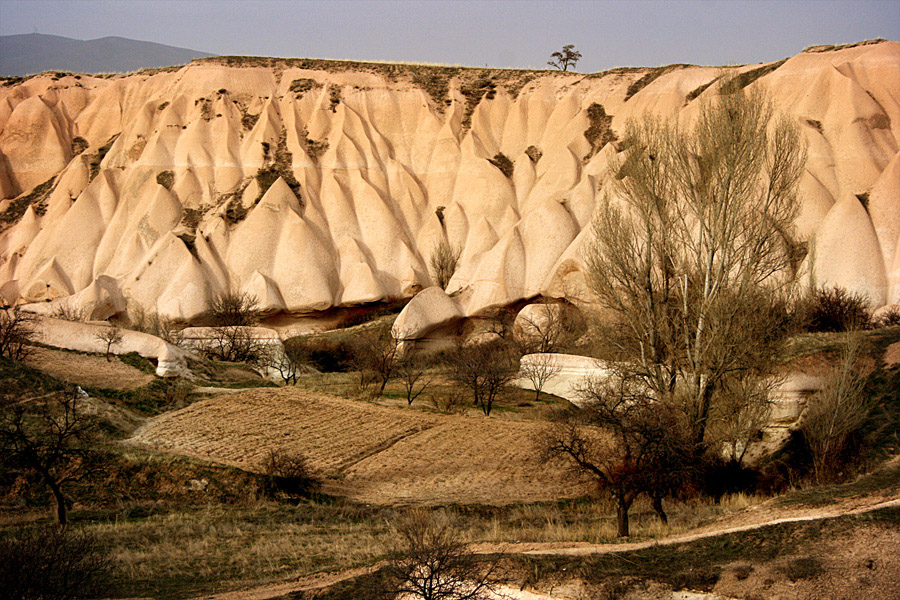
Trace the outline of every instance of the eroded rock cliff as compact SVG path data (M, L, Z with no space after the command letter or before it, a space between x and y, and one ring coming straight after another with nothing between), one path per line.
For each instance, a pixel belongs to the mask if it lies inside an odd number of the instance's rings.
M465 289L463 308L468 315L542 293L561 294L581 268L580 251L619 132L627 120L647 112L689 120L721 71L714 68L678 66L655 69L625 69L592 75L216 57L195 62L185 67L114 78L42 75L0 89L0 219L0 293L6 302L34 302L78 294L100 283L128 303L176 319L193 320L205 310L210 296L225 290L251 292L269 312L300 313L411 295L432 283L427 261L441 238L463 250L448 291ZM779 107L799 123L810 146L797 231L811 245L804 270L820 284L837 284L867 294L875 307L900 301L900 42L884 42L822 52L804 52L783 62L742 67L742 85L765 86Z

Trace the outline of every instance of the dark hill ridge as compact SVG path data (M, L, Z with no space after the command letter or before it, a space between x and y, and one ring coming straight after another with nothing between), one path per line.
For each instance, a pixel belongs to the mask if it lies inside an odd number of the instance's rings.
M212 56L207 53L155 43L118 37L107 37L91 40L80 40L59 36L33 33L5 36L0 36L0 76L16 76L52 70L87 73L110 72L126 72L149 68L163 67L188 63L193 59Z

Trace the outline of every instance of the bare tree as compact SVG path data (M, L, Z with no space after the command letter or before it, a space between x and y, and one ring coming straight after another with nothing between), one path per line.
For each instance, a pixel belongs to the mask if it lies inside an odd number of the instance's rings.
M110 352L112 347L121 344L123 340L123 334L120 328L116 326L111 326L105 327L95 333L95 338L100 342L106 346L105 354L107 362L111 361Z
M796 125L786 118L776 118L770 101L758 90L716 94L702 106L696 122L688 128L649 117L629 123L623 141L624 155L609 181L605 203L593 225L593 239L585 251L588 283L600 305L616 316L604 333L612 358L625 363L658 400L675 405L677 396L698 445L710 446L709 426L719 421L727 380L749 382L772 374L785 335L783 300L798 264L798 247L790 236L799 205L796 191L806 158Z
M259 322L261 314L258 308L258 301L255 296L245 293L224 293L214 297L210 305L209 315L214 324L211 337L202 343L200 349L211 357L224 361L258 363L266 357L267 343L255 336L251 328Z
M426 509L412 509L403 516L396 527L396 536L398 543L391 553L391 559L385 571L389 597L400 597L421 600L485 600L498 597L493 580L500 560L500 555L480 562L464 543L462 534L445 512L432 512Z
M451 246L447 240L442 238L432 251L430 258L430 264L435 282L439 286L445 290L456 269L461 252L461 248Z
M481 408L485 416L490 416L494 403L507 386L517 375L517 361L509 345L502 341L457 346L450 356L450 371L447 378L472 393L473 405Z
M10 468L37 473L51 491L55 501L57 520L61 526L67 523L67 509L70 502L62 490L66 484L81 479L89 470L93 454L92 445L95 435L94 423L79 411L77 395L71 391L64 391L36 400L4 403L0 417L0 457Z
M32 344L37 338L37 333L35 329L35 317L22 311L16 307L11 308L0 308L0 356L18 362L25 360L32 352L33 348Z
M520 363L519 370L519 374L531 382L536 395L534 400L539 400L541 391L547 382L561 371L560 365L555 361L553 356L549 354L533 354L524 357Z
M310 354L309 347L302 338L294 337L283 342L281 347L274 344L270 345L261 355L260 362L266 367L274 369L282 379L285 384L296 384L298 372L309 360Z
M543 353L558 352L568 344L575 333L572 321L569 317L566 305L561 303L539 302L528 306L520 312L515 321L516 336L522 347L522 353Z
M617 506L617 536L629 536L629 512L634 500L644 492L651 498L653 507L663 522L667 522L661 499L674 493L688 481L692 453L688 430L678 409L649 397L636 379L630 381L617 377L606 381L589 380L579 392L587 408L570 413L569 417L547 431L542 442L544 456L566 458L576 476L589 475L601 490L611 495Z
M258 299L253 295L246 293L222 293L214 297L210 304L209 314L215 326L253 326L259 322L261 314L258 307Z
M582 55L579 51L575 50L573 44L568 44L563 46L562 51L553 52L551 55L552 60L547 63L550 66L562 71L567 71L570 66L574 69L577 62L581 59Z
M858 334L852 334L843 346L840 359L827 378L822 390L810 398L807 410L801 422L800 429L812 456L813 473L817 483L824 483L838 468L852 438L859 435L875 406L874 399L865 393L865 376L861 368L860 351L861 341Z
M365 387L369 379L379 383L379 394L383 394L386 385L394 374L397 365L398 357L399 340L394 338L389 325L378 324L361 330L353 342L353 362L360 375L361 386Z
M427 377L427 363L420 357L411 352L396 364L396 372L403 386L408 405L411 406L412 402L422 394L431 383L431 378Z

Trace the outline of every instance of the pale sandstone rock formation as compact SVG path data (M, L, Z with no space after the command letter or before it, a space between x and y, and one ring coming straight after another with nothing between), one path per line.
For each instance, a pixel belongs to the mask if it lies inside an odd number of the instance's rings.
M188 374L185 351L155 336L145 333L122 329L122 342L109 348L112 354L126 354L134 351L146 358L156 360L157 364L156 375L163 377L183 376ZM37 316L35 331L40 342L56 347L95 353L106 353L106 344L97 339L97 334L109 325L68 321L44 316Z
M373 72L324 70L313 64L239 67L208 59L177 70L110 79L38 76L0 90L0 208L49 179L54 189L0 233L0 294L5 303L51 302L64 297L98 317L123 307L113 288L128 302L166 317L190 321L204 313L212 296L227 290L253 293L268 314L296 314L410 296L433 284L427 265L432 249L442 238L463 251L447 292L458 292L432 323L414 325L420 333L432 330L450 315L478 316L496 307L536 296L584 296L581 251L615 144L595 148L585 135L590 104L602 103L614 133L622 131L627 120L647 112L689 121L712 87L690 100L691 93L720 75L716 68L672 68L632 95L626 93L647 71L611 73L597 77L538 73L518 91L501 82L468 109L459 79L450 80L446 98L435 98L412 82L412 72L389 80ZM837 284L868 295L874 308L900 299L900 42L883 42L827 52L798 54L751 84L768 89L777 105L801 126L811 156L801 186L802 208L796 229L812 250L802 269L819 284ZM296 79L311 80L304 93L289 90ZM513 169L504 171L490 161L503 154ZM90 144L82 152L77 137Z
M460 306L438 286L432 286L421 291L406 305L395 320L391 330L394 338L403 342L423 339L436 330L463 318L464 314Z

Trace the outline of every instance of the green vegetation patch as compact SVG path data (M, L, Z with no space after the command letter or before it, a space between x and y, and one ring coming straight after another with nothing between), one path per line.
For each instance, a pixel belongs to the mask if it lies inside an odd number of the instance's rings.
M508 178L512 177L514 170L514 164L507 156L502 153L498 153L493 159L488 159L489 162L497 168Z
M313 79L307 78L300 78L292 81L288 88L290 92L303 96L302 95L306 92L313 89L318 89L322 87L322 84Z
M867 40L859 42L839 45L816 45L805 48L802 52L811 53L818 53L834 51L882 43L888 41L882 38L877 38L872 40Z
M607 114L602 104L596 103L592 103L587 110L587 114L589 121L589 125L584 134L585 138L590 142L592 149L585 159L588 159L594 155L608 143L616 141L618 138L611 128L612 116Z
M674 64L670 65L649 69L644 75L629 85L626 91L624 101L628 101L633 96L663 75L675 70L686 68L690 66L685 64Z
M147 359L136 352L132 352L118 356L120 361L145 373L155 375L156 371L156 367Z
M31 192L27 194L14 199L0 216L0 231L1 231L17 223L25 213L29 206L33 207L34 212L39 216L45 215L47 208L47 199L55 188L54 181L54 177L35 187Z
M93 154L89 162L90 176L91 182L99 173L102 162L108 153L115 141L119 137L120 133L116 133L105 144L98 149L97 153Z
M284 180L297 198L302 204L301 186L294 176L292 169L293 158L291 152L288 150L286 140L286 132L282 131L276 148L273 163L265 167L258 172L256 176L259 186L259 194L257 203L280 176Z
M77 156L86 150L89 146L89 142L84 138L80 136L75 136L72 141L72 152L73 156Z
M720 76L714 78L708 82L699 86L687 94L686 97L685 104L686 104L694 100L702 94L706 90L715 83L720 80Z
M720 89L720 94L730 94L741 90L750 85L762 77L771 73L784 64L789 59L785 59L738 74L723 84Z
M169 170L166 170L159 173L156 178L157 183L167 189L171 191L174 184L175 179L175 175L173 171Z

